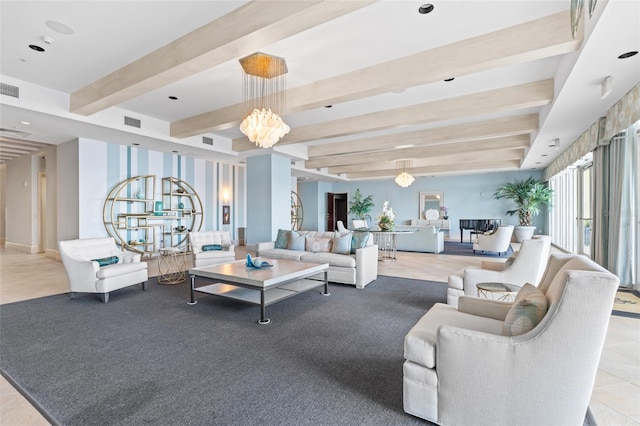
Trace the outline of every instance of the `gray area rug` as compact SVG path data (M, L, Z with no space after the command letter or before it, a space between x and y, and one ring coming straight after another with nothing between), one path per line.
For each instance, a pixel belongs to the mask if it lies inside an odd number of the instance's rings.
M3 375L19 386L24 394L36 403L52 422L67 425L352 425L429 424L402 411L403 338L407 332L434 303L446 301L446 284L442 283L381 276L362 291L346 285L330 284L330 297L311 291L267 307L267 315L273 322L267 326L258 325L259 307L197 293L198 305L187 306L189 283L170 286L158 285L153 278L146 293L137 286L113 292L107 305L93 295L80 295L75 301L61 295L4 305L0 309L0 365Z

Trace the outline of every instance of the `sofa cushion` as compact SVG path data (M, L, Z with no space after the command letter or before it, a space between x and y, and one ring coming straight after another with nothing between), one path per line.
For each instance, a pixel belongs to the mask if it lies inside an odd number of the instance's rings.
M307 253L301 256L300 260L305 262L316 263L327 263L331 266L339 267L352 268L356 268L356 262L355 258L349 255L345 255L332 253L317 252L319 253Z
M287 247L290 236L291 231L289 230L285 230L279 229L278 232L276 240L274 246L274 248L279 249L286 249Z
M292 230L289 235L289 240L287 245L287 249L292 250L301 251L305 251L305 236L298 233Z
M356 250L360 248L364 248L366 246L371 234L368 230L363 232L359 231L352 232L351 249L351 254L355 254Z
M260 256L275 259L291 260L295 260L299 261L303 255L307 254L309 252L303 251L292 250L284 249L268 249L260 251Z
M97 261L100 267L118 263L119 261L119 257L117 256L112 256L108 257L100 258L96 259L92 259L92 261Z
M209 251L204 251L197 255L198 260L212 259L229 258L235 258L235 253L227 250L211 250Z
M338 234L332 238L332 243L331 252L338 254L345 254L347 255L351 253L351 248L352 234L351 232L347 232L342 234Z
M436 353L437 333L440 326L445 325L485 332L501 336L503 327L503 322L495 319L479 317L475 315L459 312L455 307L437 302L416 324L408 333L405 338L404 345L404 358L429 368L434 368L436 365Z
M104 279L134 272L141 270L147 269L147 262L136 262L134 263L122 263L109 265L102 267L97 271L96 276L99 279Z
M503 330L503 334L509 336L514 336L526 333L536 327L547 312L548 304L546 296L536 287L528 283L521 288L516 297L511 308L505 318Z
M305 251L314 252L312 253L323 252L331 252L331 238L316 238L307 236L305 239Z

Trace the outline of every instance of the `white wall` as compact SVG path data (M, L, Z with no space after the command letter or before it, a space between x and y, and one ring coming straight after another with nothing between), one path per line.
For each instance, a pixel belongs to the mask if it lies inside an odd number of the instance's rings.
M6 236L6 216L5 218L6 210L6 193L7 189L6 174L6 163L2 163L4 164L0 164L0 243L4 243Z
M24 251L33 252L37 249L37 236L33 231L33 218L36 213L34 202L37 192L36 179L35 181L31 155L26 155L14 159L7 163L6 170L6 192L7 196L6 203L6 243Z

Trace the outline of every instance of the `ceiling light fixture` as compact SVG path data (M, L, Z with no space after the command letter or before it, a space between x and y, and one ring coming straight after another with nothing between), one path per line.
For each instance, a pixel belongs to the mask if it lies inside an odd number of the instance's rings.
M173 100L177 100L179 99L175 96L169 96L168 99Z
M601 83L601 99L604 99L610 95L612 91L612 87L613 77L611 76L606 76Z
M637 53L638 55L638 51L630 51L625 53L624 53L618 56L618 59L625 59L636 55Z
M395 179L395 183L401 187L405 188L411 185L415 180L413 176L406 172L407 167L411 167L411 160L398 160L398 167L400 172Z
M37 45L30 44L32 45L27 46L31 49L38 52L44 52L45 50L45 49Z
M423 4L423 5L419 7L419 13L422 14L427 14L433 11L434 10L434 6L431 4L430 4L426 3L428 4Z
M266 148L272 147L285 135L290 131L290 127L285 123L279 114L284 114L285 108L286 75L288 71L285 59L258 52L239 60L244 71L243 76L243 97L247 110L247 115L242 122L239 129L244 134L259 147Z
M453 79L455 79L453 76L452 78L448 78L443 81L448 82L455 80Z

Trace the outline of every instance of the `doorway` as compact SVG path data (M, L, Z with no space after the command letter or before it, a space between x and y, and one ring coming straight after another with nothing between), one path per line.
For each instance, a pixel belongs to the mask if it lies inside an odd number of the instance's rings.
M38 213L38 252L42 253L46 252L46 237L47 233L46 226L46 176L44 172L38 172L38 205L37 209Z
M592 186L592 162L586 165L578 168L578 207L577 234L578 253L586 256L592 258L591 250L592 224L592 206L591 202Z
M342 221L345 227L348 227L348 193L327 193L327 216L326 231L335 231L337 227L337 221Z

